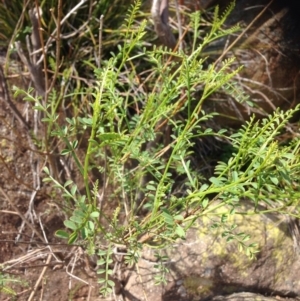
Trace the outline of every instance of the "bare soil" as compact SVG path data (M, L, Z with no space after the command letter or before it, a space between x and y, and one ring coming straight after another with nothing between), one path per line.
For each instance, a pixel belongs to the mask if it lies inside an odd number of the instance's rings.
M26 87L26 76L20 74L23 70L18 70L5 79L0 77L0 223L1 227L0 236L0 273L19 282L7 282L6 287L12 288L17 295L14 296L0 292L0 300L54 300L58 301L73 300L102 300L99 296L99 289L95 272L84 251L79 247L63 244L63 240L55 238L55 231L62 228L64 217L58 203L59 199L42 181L42 169L46 161L46 154L39 152L33 140L29 139L28 132L42 125L34 121L34 117L27 103L21 99L9 99L5 89L5 84L9 87L13 84L20 84ZM30 129L19 119L15 110L18 110ZM10 100L15 105L13 109Z

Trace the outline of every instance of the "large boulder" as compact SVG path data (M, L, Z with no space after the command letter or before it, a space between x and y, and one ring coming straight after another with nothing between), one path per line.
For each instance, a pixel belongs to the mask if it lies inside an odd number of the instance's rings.
M158 251L163 255L167 255L169 259L165 264L169 271L166 276L167 284L158 286L154 285L154 276L158 276L158 271L155 267L156 262L155 249L145 248L141 259L138 264L137 272L128 273L129 280L125 286L124 291L130 292L131 296L140 300L144 300L143 290L148 299L153 301L168 300L204 300L213 298L217 296L243 292L259 293L266 296L292 297L300 296L300 257L295 245L294 236L291 231L294 222L285 216L277 216L273 214L254 215L250 205L245 203L240 209L249 213L249 215L242 215L236 214L230 217L226 225L229 226L234 223L238 225L237 231L251 234L251 241L258 242L260 251L255 259L251 260L243 253L238 250L237 243L233 242L228 243L221 236L222 231L210 228L215 222L219 221L219 217L206 217L198 221L197 225L188 232L186 240L179 241L171 247Z

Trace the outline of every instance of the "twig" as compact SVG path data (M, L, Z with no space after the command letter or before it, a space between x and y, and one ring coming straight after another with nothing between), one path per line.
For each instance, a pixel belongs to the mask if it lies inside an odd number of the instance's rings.
M25 55L21 46L20 42L16 42L15 45L17 52L20 58L24 65L28 68L30 75L31 78L35 87L35 88L39 94L39 95L43 96L45 95L45 91L43 81L43 77L40 73L38 68L29 62Z
M0 210L0 213L11 214L15 215L19 215L17 212L5 210Z
M99 36L98 45L99 43L98 48L98 61L97 59L98 68L102 67L101 66L101 62L102 48L102 40L103 26L103 22L104 16L102 15L100 16L99 25L100 23L99 28Z
M2 264L5 267L1 270L5 271L12 268L16 265L20 263L25 263L29 261L32 262L34 255L34 254L38 253L36 256L37 259L42 258L39 253L40 252L47 249L45 246L44 248L40 248L33 251L27 254L16 259L14 259L7 261Z
M69 290L71 290L71 286L72 286L71 282L71 278L73 278L86 284L90 286L91 286L90 283L78 277L73 274L76 263L78 258L78 253L80 254L79 255L83 255L82 254L81 248L79 248L79 252L78 252L75 252L75 257L73 257L71 261L69 263L66 268L66 272L70 277L69 286ZM70 266L71 266L71 270L69 273L68 268Z
M265 89L268 90L275 95L276 95L277 98L280 98L287 102L289 102L288 99L278 92L276 92L281 90L278 87L276 90L273 88L267 85L262 83L255 80L253 80L243 77L238 77L239 81L242 82L250 83L257 86L261 89Z
M137 272L138 276L139 283L142 287L143 294L146 301L148 301L147 295L144 288L143 283L143 281L141 275L140 270L138 265L136 265Z
M47 246L51 253L54 258L59 262L61 261L55 256L55 255L51 247L51 245L50 245L45 232L44 229L40 216L39 214L38 220L39 218L39 222L44 238L45 241L48 245Z
M6 79L3 72L2 66L0 64L0 94L2 94L4 99L10 107L11 111L17 120L20 122L21 126L24 126L27 130L29 129L29 125L28 124L15 105L12 101L9 93L6 81Z
M169 11L168 7L169 5L168 0L153 0L151 11L152 18L154 22L155 30L157 34L160 38L161 39L163 44L169 48L174 49L176 45L176 40L173 34L169 25Z
M44 264L48 265L44 267L31 293L27 301L31 301L33 298L37 290L39 285L42 280L45 273L51 260L52 256L52 254L49 254L47 258L46 263Z
M32 0L28 0L25 2L24 0L22 7L22 11L17 23L14 27L14 31L12 35L12 37L9 42L8 49L11 49L12 45L13 45L17 35L18 35L21 29L20 28L21 25L24 21L24 17L26 13L27 7L31 1ZM9 67L9 57L11 53L10 51L7 51L5 61L6 63L4 69L5 69L5 73L7 76L7 71Z
M38 49L40 49L43 43L41 37L39 20L40 16L40 11L38 7L35 9L29 10L29 14L33 28L31 38L32 52L31 50L30 43L27 38L27 44L28 50L30 54L30 60L28 60L23 51L21 47L20 42L16 42L15 45L19 56L24 65L26 65L29 70L31 78L36 89L40 96L45 96L45 83L44 79L46 75L46 71L43 77L43 72L39 62L37 62L36 54L32 54Z
M92 291L94 287L90 285L89 284L89 289L88 294L87 301L90 301Z
M60 37L61 33L61 23L60 23L62 16L62 0L60 0L58 1L57 12L57 16L56 27L57 31L56 44L56 63L55 72L52 79L50 86L47 90L47 93L49 93L52 89L53 88L58 75L60 64L60 53L61 41Z
M35 244L49 246L62 246L71 248L76 247L81 247L81 245L76 244L68 245L70 244L58 243L50 243L34 241L20 241L16 242L13 240L2 240L1 238L0 242L6 242L16 244L16 245L21 244ZM2 234L13 234L16 232L12 232L2 231ZM0 212L16 214L18 215L19 214L13 212L7 211L9 212L4 212L5 210L0 211Z
M27 226L42 240L40 241L44 241L44 240L41 234L29 223L25 217L20 211L14 204L13 202L4 191L0 186L0 191L1 193L4 197L9 203L12 207L18 214L22 219Z
M183 35L181 19L179 5L178 6L178 2L179 1L175 0L176 14L178 24L179 40L179 51L182 51L183 49Z
M78 4L73 7L62 20L61 19L60 25L63 25L67 19L87 1L88 0L81 0ZM43 48L36 51L36 53L38 53L44 50L44 51L48 51L47 50L52 42L54 41L54 38L52 37L56 36L57 30L57 28L56 27L50 35L50 37L48 40L46 44ZM44 55L42 55L40 59L37 63L40 63L43 59Z

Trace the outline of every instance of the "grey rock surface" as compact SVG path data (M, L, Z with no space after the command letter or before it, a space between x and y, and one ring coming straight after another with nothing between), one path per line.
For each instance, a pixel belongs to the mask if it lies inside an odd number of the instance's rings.
M293 238L290 231L290 225L291 221L283 216L277 216L273 214L255 215L251 214L250 206L244 204L240 211L248 210L249 215L242 215L236 214L228 219L228 226L234 223L238 225L237 233L241 232L250 233L251 241L259 243L259 252L256 259L250 260L244 253L239 251L235 241L227 243L225 239L221 237L222 231L211 229L211 225L221 217L206 217L198 221L197 225L188 231L186 240L180 240L170 248L161 250L145 248L141 259L138 265L138 272L133 272L124 288L139 300L152 300L207 300L219 295L227 295L240 292L251 292L269 296L291 297L300 296L300 255L295 249ZM154 284L153 277L159 274L156 266L155 251L168 256L169 261L165 263L170 272L166 276L167 284L158 286Z

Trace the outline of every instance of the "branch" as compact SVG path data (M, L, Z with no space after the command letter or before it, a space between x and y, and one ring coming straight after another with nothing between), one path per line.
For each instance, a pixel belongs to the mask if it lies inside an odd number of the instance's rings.
M15 45L19 56L24 65L26 65L28 69L35 88L39 95L44 96L45 94L45 87L44 76L43 71L41 65L37 62L37 58L35 52L41 48L41 41L39 31L38 18L37 14L35 10L30 10L29 15L32 23L33 29L31 37L31 44L34 49L28 49L30 59L28 60L24 53L22 48L20 42L16 42ZM30 43L28 38L27 41L27 48L30 48Z
M177 43L169 25L169 10L168 8L169 4L168 0L153 0L152 5L151 12L152 18L154 22L155 30L157 34L161 40L163 44L169 48L174 49Z

